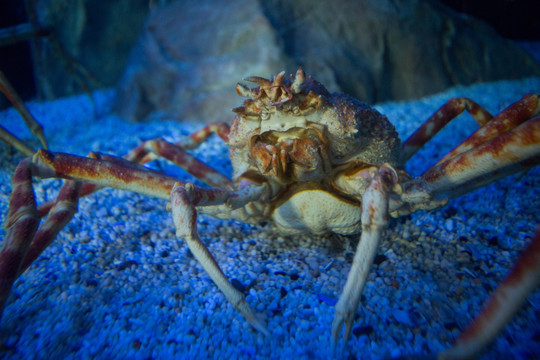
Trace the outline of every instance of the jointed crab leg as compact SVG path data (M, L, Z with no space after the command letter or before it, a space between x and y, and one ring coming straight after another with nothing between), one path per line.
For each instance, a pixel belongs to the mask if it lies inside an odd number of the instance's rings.
M232 286L209 251L199 237L197 229L197 206L205 205L204 200L193 185L189 184L183 185L177 184L174 188L171 194L171 208L177 237L185 239L188 246L195 257L234 308L255 328L267 335L268 332L263 324L257 318L247 303L244 294ZM239 195L234 201L235 207L244 205L251 201L258 199L267 189L266 187L255 185L256 186L237 193Z
M140 163L144 163L155 158L162 157L179 166L200 180L213 187L224 189L233 189L233 182L228 178L188 153L181 147L177 145L169 143L160 138L151 140L145 142L132 151L129 155L130 158L141 159Z
M16 279L22 262L36 230L39 224L40 218L35 207L35 199L31 183L31 175L30 158L26 158L16 169L13 179L13 192L9 206L9 213L6 224L6 234L2 250L0 254L0 311L3 310L4 304L13 283Z
M14 179L14 192L10 202L10 211L7 223L7 234L5 244L0 255L0 300L3 304L15 279L55 237L58 232L69 220L75 211L80 189L80 182L84 182L127 190L164 199L171 199L171 206L178 236L184 237L193 253L234 307L256 328L263 332L267 332L245 302L244 296L230 284L213 258L199 238L196 229L196 208L215 205L228 206L231 210L243 206L252 201L268 198L270 189L264 184L255 183L245 179L241 181L239 190L231 191L216 189L205 189L181 182L174 178L150 170L121 158L107 157L107 160L81 157L72 155L39 150L33 157L25 159L17 168ZM72 180L65 185L45 224L35 235L40 216L36 208L31 182L32 176L61 178ZM31 251L27 253L29 246Z
M432 193L447 194L452 198L463 194L504 177L540 164L540 116L526 122L517 127L498 136L429 169L419 178L424 181Z
M58 234L71 220L77 211L78 202L82 183L77 181L66 181L61 188L52 208L43 224L39 228L35 234L17 275L18 276L24 272L54 240Z
M459 196L511 174L526 170L540 163L540 116L524 123L519 126L454 157L430 168L421 176L404 185L404 192L400 199L408 205L399 209L392 208L391 212L397 210L396 214L400 216L408 214L420 208L432 208L441 206L445 203L436 204L438 202ZM435 206L430 206L432 202Z
M223 189L231 189L231 181L226 177L197 159L182 149L195 149L204 141L208 139L212 134L216 134L225 141L228 141L228 135L229 129L227 124L223 123L213 123L174 144L167 143L164 145L170 148L175 147L177 148L165 151L165 153L160 153L157 146L151 143L156 141L161 142L165 140L159 139L149 140L134 149L123 158L141 164L145 164L162 156L166 158L206 183L211 186ZM80 193L80 197L88 196L102 187L89 183L84 183ZM48 213L54 204L54 201L50 201L39 206L38 210L42 217ZM97 158L106 160L117 161L119 158L103 154L90 152L89 158ZM30 155L34 154L33 150Z
M48 148L46 140L44 136L42 127L32 116L4 74L0 70L0 91L4 94L17 110L24 120L31 131L38 139L44 148ZM13 135L2 127L0 127L0 139L13 146L26 155L30 155L34 152L30 149Z
M31 156L34 152L35 151L2 126L0 126L0 141L1 141L10 145L23 154L27 156Z
M202 129L195 132L188 137L177 142L176 144L186 150L191 150L197 148L201 143L209 138L213 134L217 134L224 142L228 142L228 136L230 130L228 124L224 123L211 123L206 126Z
M335 343L338 341L342 326L345 325L344 344L350 335L355 314L358 308L360 297L376 253L381 236L387 225L389 216L388 209L390 190L397 180L390 168L382 167L374 173L371 181L362 199L362 229L361 238L358 244L350 271L342 293L335 307L335 315L332 327L332 337Z
M520 255L511 271L486 302L482 311L459 337L452 348L439 355L439 359L458 359L473 358L495 337L522 306L530 293L540 285L540 225L532 240Z
M185 237L189 247L205 269L235 308L256 328L262 332L266 331L256 318L245 302L243 295L230 284L213 258L199 238L196 229L196 206L203 206L228 204L231 209L240 207L251 201L258 200L265 197L268 190L264 185L244 183L244 187L237 191L228 191L216 189L203 189L190 184L182 183L175 179L149 170L138 165L119 158L109 161L84 158L66 154L52 153L40 150L34 160L39 168L38 172L40 176L51 176L88 182L94 182L104 186L118 188L163 198L171 198L171 208L179 237Z
M522 123L532 118L540 113L540 97L536 94L527 94L519 101L511 105L499 114L493 118L464 141L438 161L437 164L440 164L454 157L502 134L516 127Z
M52 177L82 181L88 183L93 183L97 185L131 191L146 195L164 199L169 199L171 189L178 180L173 177L165 175L126 160L119 158L105 160L88 158L62 153L55 153L44 150L40 150L33 156L32 160L35 165L35 171L34 175L41 178L47 178Z
M62 187L54 205L51 210L48 217L38 230L37 229L41 216L37 213L34 194L31 186L32 176L32 167L28 158L18 166L14 180L14 193L10 201L8 217L6 223L6 237L0 255L0 317L9 292L14 282L46 248L69 221L77 210L77 206L81 183L74 181L67 181Z
M421 147L441 130L445 126L464 111L467 110L480 126L485 125L492 117L492 115L472 100L465 98L452 98L436 112L411 135L402 145L401 158L401 162L404 163L414 155Z

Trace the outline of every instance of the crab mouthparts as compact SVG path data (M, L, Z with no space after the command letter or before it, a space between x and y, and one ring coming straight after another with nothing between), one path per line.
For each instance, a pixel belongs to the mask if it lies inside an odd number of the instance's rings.
M304 129L292 129L286 132L280 132L272 131L253 137L250 142L251 154L256 166L263 175L269 176L282 183L290 183L296 181L308 181L317 180L323 177L326 172L328 162L326 158L326 147L317 133Z

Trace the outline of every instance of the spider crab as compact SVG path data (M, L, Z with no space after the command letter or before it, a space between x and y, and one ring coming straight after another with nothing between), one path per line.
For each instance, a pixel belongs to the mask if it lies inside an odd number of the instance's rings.
M342 293L335 308L332 337L337 342L344 326L344 340L349 337L364 285L383 232L391 216L396 217L443 206L451 199L509 175L540 164L540 96L528 94L495 117L467 98L455 98L445 104L402 144L389 120L375 110L347 95L328 92L325 87L299 69L293 77L281 72L270 80L258 77L246 78L259 86L252 88L237 84L237 94L247 97L242 106L234 109L237 114L230 128L225 124L212 124L174 144L158 139L146 141L123 158L94 153L84 157L41 150L21 162L15 171L6 227L7 233L0 256L0 305L2 310L14 280L39 256L76 212L78 199L102 187L113 187L169 200L177 237L184 239L195 257L235 309L254 327L264 333L269 333L248 305L243 294L231 284L198 235L196 221L198 213L251 223L271 221L285 234L362 234ZM483 311L450 350L440 355L441 358L460 358L473 356L491 340L536 287L540 276L540 228L508 276L491 297ZM450 121L466 109L480 126L478 130L419 177L413 178L402 169L406 161ZM228 143L233 171L232 181L185 151L195 148L214 133ZM180 166L210 186L203 188L146 168L142 165L160 156ZM36 206L31 182L33 177L44 178L53 177L67 179L55 201ZM16 146L14 139L3 137L4 141ZM46 215L46 221L39 227L40 218ZM21 108L20 99L13 102Z

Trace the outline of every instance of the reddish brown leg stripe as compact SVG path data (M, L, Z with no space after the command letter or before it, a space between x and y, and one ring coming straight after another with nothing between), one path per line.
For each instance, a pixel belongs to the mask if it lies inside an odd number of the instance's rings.
M58 195L55 203L50 212L48 217L36 233L21 266L19 270L19 275L24 272L39 255L49 246L59 233L69 222L77 211L77 206L82 184L77 181L66 181L62 187Z
M81 189L79 194L79 198L84 197L88 195L93 193L101 188L94 184L88 183L84 183ZM56 200L52 200L38 206L38 211L41 217L43 217L47 215L56 202ZM101 157L98 153L90 152L88 157L94 159L98 159Z
M196 148L201 143L209 138L213 134L217 134L223 141L228 142L229 126L225 123L213 123L208 125L204 128L194 133L187 139L180 141L175 144L187 150Z
M196 148L201 142L205 140L214 133L221 137L224 141L228 141L229 128L227 124L223 123L210 124L201 130L193 134L185 140L175 144L184 148ZM123 162L124 166L129 166L128 163L133 162L140 164L144 164L156 159L158 155L149 152L146 148L146 142L138 146L124 157L129 162ZM214 179L221 178L221 180L213 180L217 182L213 185L203 179L209 185L226 189L231 188L232 182L228 178L212 169L205 174L215 173L218 175L206 175ZM79 197L83 197L92 193L101 188L95 184L84 183ZM90 153L88 158L107 160L113 162L121 162L120 158L94 153ZM50 201L39 206L38 210L41 217L46 216L54 204L54 201Z
M475 188L476 183L486 184L503 176L538 165L540 161L540 117L530 120L513 129L466 152L458 155L446 161L427 170L421 177L433 194L447 192L450 197L456 196L451 191L458 190L462 194ZM464 184L468 184L468 190Z
M20 152L26 156L30 156L34 154L35 151L19 139L5 128L0 125L0 141L1 141L13 147Z
M472 358L488 344L503 328L523 305L527 298L540 284L540 224L532 240L520 255L510 272L484 305L483 309L466 330L458 338L455 345L440 357L446 359L454 359Z
M185 151L177 145L169 143L161 139L156 139L145 142L145 148L179 166L194 176L212 187L216 187L222 189L233 189L233 184L231 180Z
M40 149L34 156L33 160L36 166L36 175L43 178L50 177L55 177L97 184L95 185L117 188L164 199L169 199L171 190L174 184L180 180L169 176L153 171L142 166L119 158L113 161L97 159L93 159L62 153L54 153Z
M0 315L6 299L19 271L20 266L38 226L40 217L36 210L35 203L35 198L31 184L31 158L26 158L20 163L15 172L13 180L13 192L10 200L9 207L8 217L6 221L6 234L0 256Z
M484 126L478 130L454 149L443 157L437 164L441 163L475 147L484 142L489 140L514 128L525 121L537 115L540 111L540 105L539 96L534 94L527 94L519 101L511 105L491 120Z
M146 148L145 147L146 142L142 144L141 144L127 154L125 157L126 160L141 164L145 164L151 161L156 159L156 157L154 156L148 156L154 154L149 154Z
M41 218L47 215L55 204L57 200L52 200L38 206L38 211ZM80 192L79 198L86 196L92 193L101 188L93 184L88 183L84 183Z
M2 71L0 71L0 90L8 99L13 105L24 120L30 130L38 139L44 148L47 149L48 148L46 140L44 135L42 127L33 117L28 110L26 106L15 90L7 79Z
M492 117L492 115L470 99L464 98L452 98L445 104L423 124L403 143L402 148L401 160L403 164L411 157L428 141L453 119L466 110L471 114L480 125L487 123Z

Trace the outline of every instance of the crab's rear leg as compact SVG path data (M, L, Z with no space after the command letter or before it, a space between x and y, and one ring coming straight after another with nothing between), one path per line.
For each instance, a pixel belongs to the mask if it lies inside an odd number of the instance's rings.
M141 164L145 164L161 157L165 158L187 171L197 178L211 186L224 189L232 189L232 183L230 179L203 163L184 150L191 150L196 148L214 134L218 135L223 141L228 141L229 128L227 124L223 123L212 123L197 131L174 144L168 143L161 139L155 139L149 140L138 146L127 154L124 159ZM80 193L80 197L86 196L100 189L97 185L89 183L84 183ZM41 216L45 216L54 205L54 201L50 201L39 206L38 210ZM88 157L114 161L118 161L118 158L102 154L94 153L90 153Z
M540 96L536 94L527 94L520 100L512 104L500 113L494 117L455 148L438 161L436 165L442 163L476 147L500 135L517 127L521 124L536 116L540 113Z
M401 153L401 162L404 163L410 159L422 146L432 138L445 126L464 111L467 110L480 126L485 125L492 117L492 115L476 103L468 98L452 98L440 108L427 120L402 144Z
M68 181L63 185L51 210L48 217L38 230L38 226L41 217L36 208L35 199L31 183L33 168L29 158L25 158L17 168L13 180L13 193L10 200L8 216L5 224L6 234L0 254L0 317L6 300L14 281L18 278L53 240L61 229L70 221L77 209L77 205L81 183L76 181Z
M332 327L332 337L335 344L338 340L343 326L345 325L344 344L350 335L355 314L358 308L361 294L376 253L381 236L387 225L389 216L388 212L390 191L396 183L397 178L393 170L384 166L379 169L374 170L371 181L362 198L362 229L361 238L358 244L350 271L342 293L335 307L335 314Z
M30 158L26 158L16 169L13 179L13 194L10 200L8 217L6 223L6 234L0 254L0 313L3 307L13 283L17 277L21 263L26 255L27 250L38 227L40 219L35 206L35 198L31 183L31 177Z
M224 142L228 142L228 136L230 131L229 126L225 123L211 123L206 126L202 129L197 131L189 136L175 143L177 145L181 147L186 150L191 150L197 148L200 144L208 139L211 135L215 134L219 136Z
M163 139L157 138L145 142L132 151L126 158L140 163L144 163L162 157L177 165L189 173L210 186L222 189L233 189L233 183L229 178L212 168L184 150L181 146L167 142Z
M450 100L444 105L420 127L402 144L401 160L403 164L409 159L428 141L448 123L466 110L472 115L481 128L450 152L440 159L438 163L441 163L480 144L516 127L525 121L537 115L540 111L540 100L538 94L527 94L520 100L512 104L495 117L473 101L466 98L454 98Z
M472 358L478 354L503 328L524 303L529 295L540 285L540 225L539 225L532 240L519 256L511 271L490 297L480 313L460 336L452 347L440 355L438 359L457 359Z
M519 126L477 146L453 157L428 169L420 178L430 193L435 197L453 198L459 196L502 178L518 172L523 171L540 164L540 116L527 121Z
M4 93L4 94L17 110L26 123L31 132L35 135L46 150L48 147L43 131L42 127L32 116L23 102L2 71L0 71L0 92ZM16 136L12 134L4 128L0 126L0 140L1 140L14 147L24 154L28 156L32 155L35 152L25 144L20 141Z
M419 208L434 207L447 199L459 196L506 176L540 165L540 116L523 122L518 126L504 132L494 131L500 135L494 137L486 136L489 140L484 141L469 150L458 152L452 157L430 168L420 177L405 185L401 200L412 206L396 209L396 215L405 215ZM444 355L449 358L469 358L482 349L500 330L539 283L540 275L540 230L537 231L532 242L518 259L510 274L489 300L484 310L470 328L466 330L454 348Z
M504 133L469 150L455 156L430 168L421 176L404 185L404 190L400 201L391 206L392 216L401 216L409 214L419 209L431 209L442 206L450 199L460 196L502 178L531 168L540 164L540 117L536 117L525 122L515 128Z

